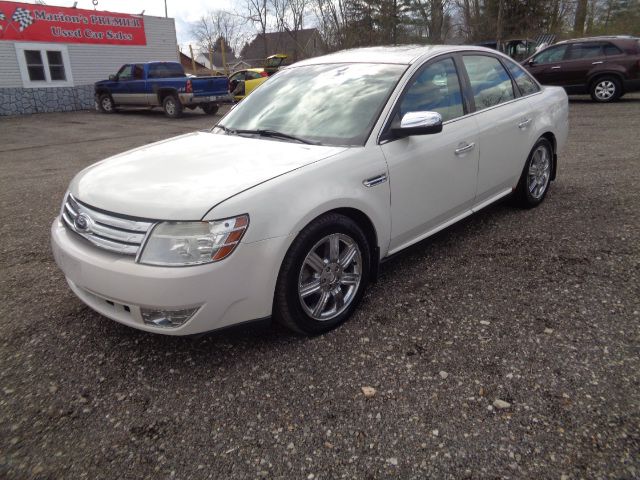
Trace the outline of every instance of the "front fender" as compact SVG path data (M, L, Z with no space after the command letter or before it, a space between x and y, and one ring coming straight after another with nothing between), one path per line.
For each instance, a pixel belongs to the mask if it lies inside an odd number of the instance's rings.
M303 167L261 184L228 199L213 208L203 220L210 220L230 217L243 213L250 213L250 224L242 243L250 243L270 238L288 236L291 242L300 231L314 219L326 212L340 208L356 209L366 215L374 226L382 256L387 253L390 236L390 196L389 183L385 182L372 187L364 187L363 180L382 174L388 175L386 162L378 146L351 148L340 154Z

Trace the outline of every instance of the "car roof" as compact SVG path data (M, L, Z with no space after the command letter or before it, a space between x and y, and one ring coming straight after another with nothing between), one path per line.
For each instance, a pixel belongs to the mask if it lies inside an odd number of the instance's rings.
M631 36L621 35L613 35L609 36L602 36L586 37L573 39L569 39L558 42L556 44L578 43L598 41L607 40L612 41L633 41L640 40L640 38Z
M443 53L459 51L480 51L495 54L500 54L495 50L482 47L464 45L404 45L400 46L387 46L369 47L344 50L326 55L303 60L292 65L297 67L307 65L339 63L370 63L379 64L383 63L392 64L409 65L428 57Z

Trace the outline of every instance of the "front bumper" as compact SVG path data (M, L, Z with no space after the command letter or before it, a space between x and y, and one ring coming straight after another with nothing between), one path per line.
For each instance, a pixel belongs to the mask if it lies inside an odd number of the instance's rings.
M288 237L280 237L247 244L241 243L230 257L217 263L185 267L160 267L137 264L133 258L104 251L90 244L70 231L56 217L51 228L52 249L56 262L63 272L72 290L84 303L104 316L129 326L147 331L170 335L191 335L221 328L251 320L270 316L278 270L287 248ZM143 323L140 311L142 307L161 310L174 310L193 307L201 307L185 324L175 328L157 327Z

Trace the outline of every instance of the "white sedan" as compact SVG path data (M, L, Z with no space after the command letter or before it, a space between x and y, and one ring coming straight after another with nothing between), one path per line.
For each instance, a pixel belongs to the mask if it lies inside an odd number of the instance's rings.
M129 151L86 168L73 179L52 229L53 254L74 293L89 306L105 316L134 328L172 335L194 334L271 316L296 331L312 335L334 328L353 314L380 261L510 194L525 208L537 206L545 198L568 134L568 100L563 88L541 86L515 62L494 50L464 46L403 46L351 50L302 61L279 72L224 117L211 131L195 132Z

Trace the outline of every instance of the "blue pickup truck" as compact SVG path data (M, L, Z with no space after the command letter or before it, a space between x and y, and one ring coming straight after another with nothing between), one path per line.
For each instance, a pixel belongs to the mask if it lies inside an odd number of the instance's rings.
M194 109L200 107L205 113L213 115L218 111L220 104L234 102L229 92L229 85L227 76L187 77L181 64L177 62L149 62L123 65L115 75L110 75L108 80L95 82L95 96L98 109L105 113L114 113L119 106L152 107L162 107L166 115L171 118L177 118L181 116L184 108Z

